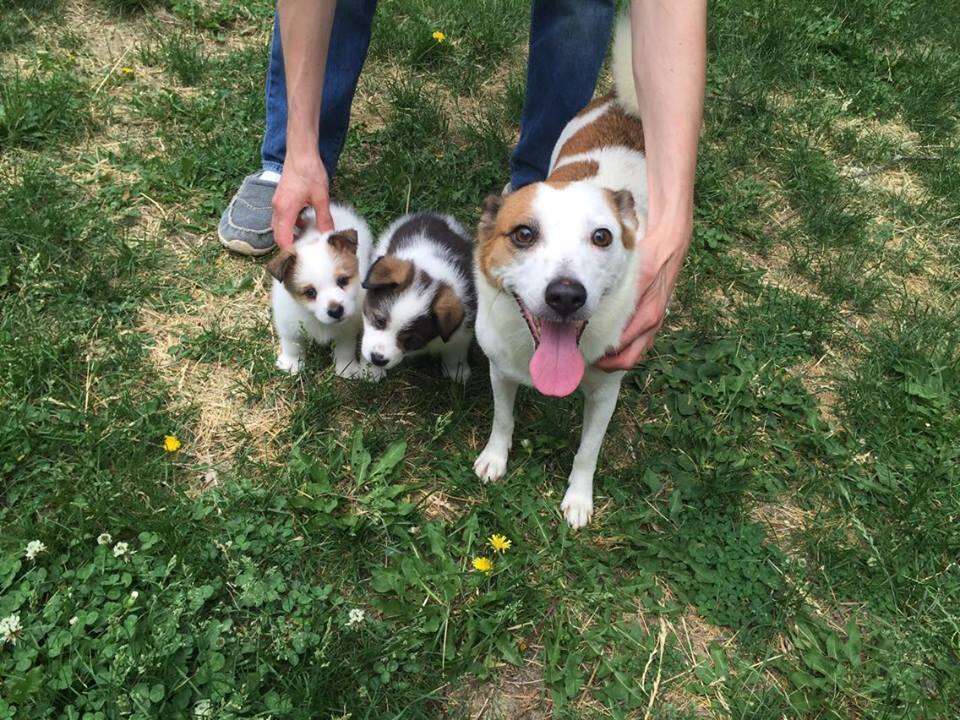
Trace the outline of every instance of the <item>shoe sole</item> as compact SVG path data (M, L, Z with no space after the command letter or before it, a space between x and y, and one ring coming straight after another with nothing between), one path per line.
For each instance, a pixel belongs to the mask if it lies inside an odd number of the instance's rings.
M220 244L232 252L242 255L247 256L259 257L270 253L276 248L275 244L265 248L258 248L243 240L225 238L222 234L219 228L217 233Z

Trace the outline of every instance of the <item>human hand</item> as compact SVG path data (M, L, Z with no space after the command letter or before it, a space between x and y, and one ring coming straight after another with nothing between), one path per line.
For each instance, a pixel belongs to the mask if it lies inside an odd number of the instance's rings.
M272 201L273 211L272 225L275 241L281 250L288 250L292 247L294 239L294 230L301 212L306 207L312 207L316 214L316 228L322 232L334 229L329 207L329 182L327 173L318 152L311 153L288 153L279 182Z
M669 302L690 243L692 232L692 220L685 218L681 221L667 224L662 223L656 228L649 231L636 248L642 255L637 281L639 288L638 300L634 314L621 335L620 348L615 354L605 356L595 363L597 367L608 372L630 369L638 363L653 344L654 339L664 320Z

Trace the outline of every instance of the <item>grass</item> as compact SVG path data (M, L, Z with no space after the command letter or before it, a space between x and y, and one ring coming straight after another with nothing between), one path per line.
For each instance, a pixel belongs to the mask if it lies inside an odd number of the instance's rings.
M957 8L949 2L757 3L734 1L711 5L708 99L698 174L696 232L671 315L648 362L630 375L600 461L595 523L571 533L556 511L576 440L579 401L551 402L522 392L516 449L504 484L483 488L469 468L488 431L491 407L481 355L474 352L475 378L466 389L451 388L430 363L410 364L376 389L337 380L327 353L315 350L298 380L276 374L263 268L222 251L213 234L220 210L257 161L271 5L250 0L84 1L6 4L0 11L0 571L0 618L19 617L16 642L0 644L0 717L275 718L951 718L959 704L960 386L956 299L960 276ZM522 101L528 3L383 0L336 187L380 229L406 208L436 207L473 223L481 197L503 185ZM494 532L512 539L510 551L495 555L485 540ZM489 576L470 569L479 555L495 561ZM46 546L32 561L23 553L33 539ZM163 450L168 434L183 442L175 453Z

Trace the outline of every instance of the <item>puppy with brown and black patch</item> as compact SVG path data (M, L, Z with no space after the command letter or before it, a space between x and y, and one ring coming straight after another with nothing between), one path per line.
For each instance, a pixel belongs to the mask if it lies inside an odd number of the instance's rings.
M303 217L306 224L290 251L282 251L266 265L273 278L272 297L273 318L280 345L276 366L283 371L294 374L302 368L305 337L323 345L333 344L335 373L340 377L378 380L383 374L382 370L364 363L358 353L364 290L360 285L369 268L373 242L372 234L365 220L352 208L342 204L332 203L329 208L336 229L322 233L315 226L315 216L305 213Z
M593 363L618 347L620 335L633 312L637 301L638 244L645 232L647 186L643 139L632 75L629 29L621 20L613 50L617 95L596 99L568 123L554 149L548 178L507 195L488 197L479 226L474 268L478 295L477 339L489 359L495 408L490 438L473 466L482 481L498 480L505 474L514 425L513 406L519 384L531 385L545 395L563 397L581 388L585 397L582 435L561 508L568 523L575 529L588 523L593 513L592 488L599 450L618 398L623 372L606 373L593 367Z
M404 215L394 222L377 241L376 256L363 284L366 294L363 310L362 358L374 366L385 370L395 367L406 356L424 353L439 355L444 375L464 384L469 377L468 352L472 338L476 304L472 270L472 244L461 225L453 217L429 212Z

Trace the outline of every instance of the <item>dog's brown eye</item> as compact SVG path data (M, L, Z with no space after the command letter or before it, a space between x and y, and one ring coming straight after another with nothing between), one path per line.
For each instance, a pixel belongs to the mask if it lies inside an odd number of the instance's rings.
M519 248L526 248L533 244L536 239L536 233L528 226L522 225L515 228L509 235L512 242Z
M593 244L599 247L606 247L610 245L612 241L612 234L607 228L600 228L593 231L592 236L592 240Z
M304 290L303 295L309 300L315 300L317 296L317 291L311 287Z
M337 285L341 288L345 288L349 284L351 279L350 276L343 275L343 276L338 277L336 281Z

